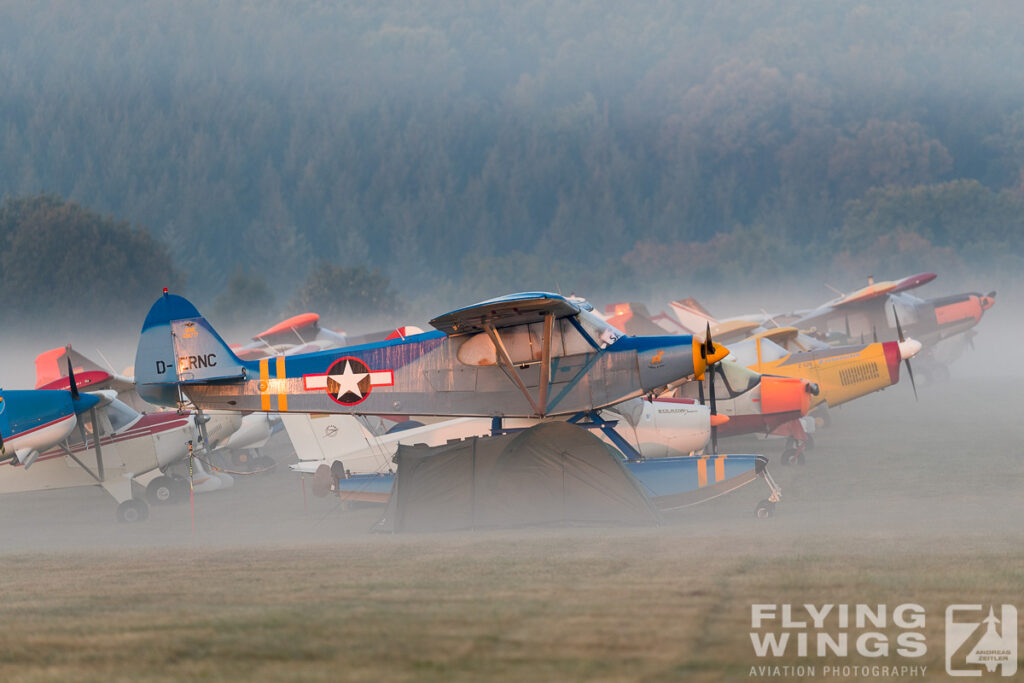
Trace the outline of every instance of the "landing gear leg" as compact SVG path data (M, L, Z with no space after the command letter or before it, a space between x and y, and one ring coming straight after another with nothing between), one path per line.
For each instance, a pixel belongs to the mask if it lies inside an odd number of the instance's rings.
M780 464L785 465L803 465L805 461L804 451L808 443L791 437L787 441L786 447L783 452L780 459Z

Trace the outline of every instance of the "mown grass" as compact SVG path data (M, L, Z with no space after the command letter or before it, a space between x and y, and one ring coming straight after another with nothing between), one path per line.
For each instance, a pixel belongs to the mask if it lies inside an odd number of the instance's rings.
M721 680L746 678L756 660L749 640L751 603L916 602L928 608L929 655L917 662L938 673L942 668L942 612L946 604L965 600L999 603L1024 591L1024 550L980 543L963 552L925 539L896 555L872 541L790 537L738 548L713 537L691 538L674 529L605 531L589 530L489 536L471 534L375 539L329 547L295 547L129 551L67 555L21 555L0 558L3 591L0 614L7 636L0 643L0 680L374 680Z

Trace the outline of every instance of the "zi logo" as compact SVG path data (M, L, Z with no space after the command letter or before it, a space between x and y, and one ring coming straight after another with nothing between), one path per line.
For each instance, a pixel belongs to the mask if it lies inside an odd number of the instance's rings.
M1012 677L1017 671L1018 636L1017 631L1018 616L1015 606L1003 604L998 615L992 606L988 608L987 617L983 606L978 604L959 604L946 607L946 671L951 676L982 676L983 672L994 673L998 669L1002 677Z

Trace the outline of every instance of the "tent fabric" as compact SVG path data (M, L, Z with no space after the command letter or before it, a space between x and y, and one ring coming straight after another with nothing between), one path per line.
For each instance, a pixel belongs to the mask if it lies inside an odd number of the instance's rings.
M514 435L475 437L437 447L401 446L396 454L397 474L387 509L376 529L383 531L410 532L568 524L658 524L658 514L616 452L586 430L564 422L546 422Z

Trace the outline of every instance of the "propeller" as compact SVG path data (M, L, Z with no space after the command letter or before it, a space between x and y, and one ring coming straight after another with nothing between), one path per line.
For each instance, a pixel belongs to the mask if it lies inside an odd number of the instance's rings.
M845 318L845 332L847 339L852 338L849 318L848 314Z
M873 324L872 329L873 337L873 341L874 343L878 343L877 329Z
M918 394L910 362L910 358L904 360L908 375L911 382L915 397L915 400L919 400ZM893 307L894 318L896 325L898 334L898 338L901 343L905 341L904 335L898 316L895 305Z
M709 381L710 415L713 416L717 415L717 409L715 387L715 376L717 369L717 363L713 363L708 369L709 373ZM714 346L712 340L709 322L706 329L706 335L703 355L706 357L714 353ZM713 454L717 454L718 450L717 439L717 426L712 424L711 430L712 446L712 450Z
M66 357L67 362L69 385L70 383L70 391L72 399L77 400L80 396L76 382L70 357Z

